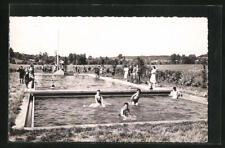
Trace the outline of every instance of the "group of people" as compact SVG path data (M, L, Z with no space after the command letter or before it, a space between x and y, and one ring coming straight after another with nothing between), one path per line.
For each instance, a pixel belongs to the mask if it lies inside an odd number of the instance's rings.
M91 71L91 67L89 66L88 68L83 65L83 67L79 67L77 66L73 67L73 71L75 75L75 73L78 74L82 72L85 73L89 71Z
M132 65L128 67L126 64L124 67L124 78L127 82L128 80L128 75L131 79L131 83L132 82L135 80L138 82L136 83L140 83L141 81L141 70L138 65L134 66L132 66ZM152 68L151 73L150 71L151 76L149 76L149 82L148 80L149 87L150 89L154 89L157 81L156 80L156 74L157 70L155 66L152 66Z
M141 90L139 89L137 89L136 93L135 93L131 96L129 101L124 103L121 109L120 110L119 116L121 116L124 120L134 118L136 117L133 115L132 116L130 112L129 105L131 105L138 106L139 98L140 100ZM100 90L97 90L95 97L95 103L90 104L89 107L106 107L106 105L111 105L110 103L104 102L103 97ZM173 87L173 89L170 94L169 97L170 95L173 99L177 99L183 95L178 91L177 91L176 87Z
M20 66L18 70L17 70L19 73L19 78L20 84L24 84L25 83L27 89L31 89L34 88L34 78L35 80L34 71L34 67L35 66L31 65L30 66L24 69L23 66Z
M131 117L135 117L130 114L129 105L129 104L137 106L138 104L138 103L140 96L141 90L139 89L137 89L137 92L131 96L130 101L131 102L125 102L120 111L119 116L123 117L124 121L125 120ZM95 103L90 104L89 107L106 107L106 105L111 105L110 103L104 102L103 97L101 94L101 91L99 90L97 90L95 97Z

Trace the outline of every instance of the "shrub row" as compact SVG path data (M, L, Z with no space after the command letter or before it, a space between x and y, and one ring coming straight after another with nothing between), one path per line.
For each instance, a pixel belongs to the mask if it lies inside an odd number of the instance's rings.
M166 71L158 71L157 76L158 82L167 81L165 82L177 84L185 86L189 86L200 87L207 86L208 79L207 81L203 81L203 74L198 72L199 73L191 72L174 71L168 70L164 70Z

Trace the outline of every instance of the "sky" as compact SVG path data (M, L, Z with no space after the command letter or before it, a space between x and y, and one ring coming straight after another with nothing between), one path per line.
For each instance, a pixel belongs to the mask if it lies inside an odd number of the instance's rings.
M207 18L201 17L10 17L9 34L10 47L16 52L31 54L38 54L41 52L46 52L50 55L55 55L56 50L61 56L67 56L71 53L83 54L84 53L88 56L98 57L103 56L113 57L122 54L126 56L170 55L174 53L179 54L186 54L184 55L194 54L198 56L202 54L206 54L208 50L208 22Z

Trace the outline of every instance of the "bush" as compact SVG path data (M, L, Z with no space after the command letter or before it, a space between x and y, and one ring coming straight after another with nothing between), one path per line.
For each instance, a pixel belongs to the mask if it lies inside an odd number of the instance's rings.
M166 82L170 83L177 84L185 86L188 86L199 87L203 85L203 83L206 83L207 81L207 77L203 78L205 77L201 76L201 73L188 72L176 71L167 70L163 71L159 71L157 72L158 82L166 81ZM206 80L201 80L204 78Z

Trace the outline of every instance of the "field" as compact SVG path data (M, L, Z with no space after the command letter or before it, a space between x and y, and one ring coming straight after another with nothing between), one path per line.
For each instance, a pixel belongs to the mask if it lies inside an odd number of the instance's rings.
M24 84L19 84L18 73L9 73L9 82L10 86L9 91L10 92L9 99L9 141L26 142L44 142L55 141L68 142L81 141L83 142L88 141L111 142L207 142L208 138L208 126L207 122L203 121L195 122L175 123L159 124L148 124L140 125L136 124L130 125L126 124L122 125L106 126L99 126L95 127L87 128L76 127L67 129L65 128L57 129L25 131L23 130L12 130L11 128L14 124L15 119L18 114L20 110L19 106L20 106L22 101L24 97ZM17 65L10 65L10 68L16 68Z

